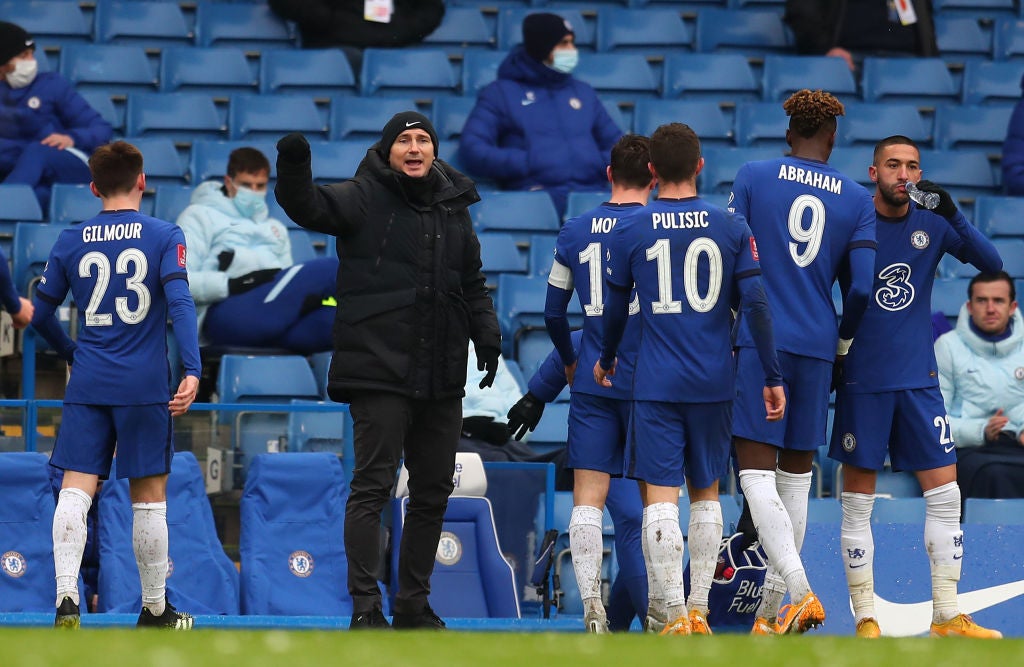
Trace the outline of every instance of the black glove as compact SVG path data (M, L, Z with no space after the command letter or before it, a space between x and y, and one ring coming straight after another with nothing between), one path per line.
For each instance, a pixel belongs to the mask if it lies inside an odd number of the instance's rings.
M922 180L917 185L918 189L924 192L929 192L939 194L940 201L934 212L946 218L951 218L957 212L957 207L953 199L949 193L941 187L934 183L928 180Z
M518 441L522 439L528 431L533 431L543 414L545 404L532 394L528 392L507 412L508 426L514 439Z
M310 146L304 135L298 132L292 132L283 137L277 142L278 158L293 163L300 163L310 159Z
M478 387L481 389L492 386L498 369L498 362L500 354L500 350L493 348L481 348L477 350L478 370L487 372L480 382Z
M837 355L835 358L832 370L830 389L830 393L836 391L839 386L843 384L844 380L846 355Z
M228 269L234 258L236 252L232 249L221 251L218 255L218 271L224 272Z
M272 281L280 270L278 269L265 269L251 272L242 276L228 280L228 289L230 295L236 295L244 293L258 286L266 283Z

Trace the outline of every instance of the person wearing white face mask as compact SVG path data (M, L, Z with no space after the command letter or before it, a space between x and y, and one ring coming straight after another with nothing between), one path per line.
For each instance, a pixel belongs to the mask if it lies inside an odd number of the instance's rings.
M534 13L526 16L522 25L523 43L513 48L499 66L497 80L480 90L476 104L468 116L460 138L460 158L468 173L474 177L490 179L506 190L544 190L549 193L560 216L564 213L567 196L570 191L605 191L607 187L606 166L609 162L611 148L622 134L590 85L572 76L580 56L575 44L575 33L570 23L556 13Z
M200 184L192 194L190 205L178 216L177 223L185 234L188 249L187 262L190 290L196 303L201 343L205 345L282 348L303 354L331 350L331 329L336 309L334 298L338 261L336 257L319 258L299 264L293 263L288 230L282 222L270 217L266 201L271 164L264 154L255 148L243 147L231 152L223 181L208 181Z
M39 72L35 54L36 43L24 29L13 23L0 21L0 179L7 184L27 184L33 188L43 210L47 211L52 183L90 183L90 177L87 159L94 149L110 141L113 129L75 90L72 82L55 72Z

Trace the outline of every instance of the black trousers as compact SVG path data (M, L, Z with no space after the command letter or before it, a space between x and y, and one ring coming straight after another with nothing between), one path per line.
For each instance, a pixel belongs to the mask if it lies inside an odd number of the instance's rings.
M400 548L397 577L398 589L394 612L416 614L426 605L444 515L453 485L455 454L461 430L462 418L461 398L418 400L388 392L365 392L353 399L350 406L354 432L355 467L345 516L345 545L348 563L348 586L355 614L381 607L381 593L378 583L378 571L381 560L381 514L390 499L398 467L404 451L405 465L409 472L409 501Z

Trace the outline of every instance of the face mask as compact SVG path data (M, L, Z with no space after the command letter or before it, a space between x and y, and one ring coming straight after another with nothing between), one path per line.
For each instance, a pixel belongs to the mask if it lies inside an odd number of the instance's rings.
M37 61L33 59L23 59L15 61L15 70L6 74L5 79L11 88L18 89L25 87L32 83L37 75L38 67Z
M579 54L577 49L573 48L571 49L559 49L554 51L553 56L553 63L552 68L557 71L568 74L572 72L577 65L579 60Z
M266 196L266 192L257 192L249 188L239 186L233 199L236 208L241 215L247 219L254 220L258 217L262 217L267 214Z

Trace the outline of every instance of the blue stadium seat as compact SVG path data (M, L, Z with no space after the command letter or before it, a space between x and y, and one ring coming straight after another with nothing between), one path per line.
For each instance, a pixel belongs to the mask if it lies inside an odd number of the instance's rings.
M460 136L467 117L477 101L473 97L457 96L443 96L435 99L432 109L432 121L439 140L443 142L449 139L456 138Z
M302 132L311 140L318 138L326 139L328 131L326 116L326 110L322 113L309 95L279 94L269 95L239 94L232 96L228 112L229 137L234 140L249 139L260 137L277 139L292 131Z
M951 104L939 106L935 114L935 144L938 149L949 149L978 148L1000 154L1013 108L1005 107Z
M769 10L736 10L710 8L701 10L697 17L695 45L699 52L730 52L748 55L787 52L793 50L793 41L791 33L778 12Z
M691 51L693 44L693 36L688 26L684 23L682 13L675 9L661 9L657 8L631 9L609 6L603 6L598 9L596 36L596 48L598 52L615 51L631 51L660 56L672 51Z
M965 498L962 523L974 525L991 525L996 526L1019 525L1024 521L1024 499L1014 498Z
M734 146L732 124L718 104L713 101L690 101L655 99L641 99L636 102L633 117L634 132L648 137L658 127L666 123L680 122L688 125L699 135L702 147L711 146Z
M517 242L521 242L524 236L537 232L557 232L560 226L558 215L549 195L542 191L481 192L481 201L469 209L476 231L500 231L516 234Z
M863 145L836 147L828 160L832 167L873 191L874 185L869 176L868 171L873 162L873 146Z
M74 44L62 48L60 63L60 73L75 83L78 90L93 89L101 89L109 95L122 95L132 92L144 92L155 91L158 83L158 77L142 46L119 45Z
M310 366L304 357L296 355L247 356L234 354L225 354L221 357L217 385L217 394L222 403L287 403L296 398L319 401L320 394ZM236 483L244 480L254 457L271 450L274 442L279 450L287 435L287 416L280 412L225 412L221 417L232 420L233 449L235 453Z
M512 273L527 274L527 263L525 255L517 247L512 235L499 232L481 232L478 236L481 248L480 253L483 271L489 278L488 282L495 283L497 274L504 273Z
M554 258L554 253L557 236L552 234L544 235L535 234L530 237L530 244L528 254L528 275L546 281L549 277ZM599 200L595 206L609 199L611 193L578 193L582 195L596 195ZM583 209L582 212L590 209Z
M754 147L750 148L710 148L704 151L705 167L698 176L698 192L712 194L727 194L731 191L732 183L739 168L748 161L760 160L781 157L783 153L779 149L770 147L762 148Z
M941 14L934 17L935 30L939 53L943 59L949 62L955 62L973 58L988 59L992 57L993 41L993 34L989 21L985 28L977 17L967 16L946 16Z
M191 197L195 188L191 185L162 185L156 188L154 204L153 216L166 221L175 222L180 214L190 203Z
M566 211L564 217L565 220L578 216L610 200L610 191L598 192L581 192L573 191L568 194L567 200ZM636 131L641 134L649 134L649 132ZM547 272L543 273L546 277Z
M382 126L396 113L411 110L419 110L414 97L372 98L356 96L340 95L332 100L329 114L330 140L357 139L372 143L380 139ZM435 128L439 133L439 138L444 138L435 122Z
M409 48L400 50L376 48L364 49L360 78L360 94L364 96L410 96L430 98L445 94L457 94L459 85L453 68L446 53L442 49L420 48Z
M635 53L593 53L582 58L573 75L594 87L603 99L625 100L630 101L642 98L651 98L659 95L659 82L645 56Z
M763 83L763 97L765 101L783 101L794 92L803 89L820 89L828 91L841 100L850 100L858 94L857 85L852 73L844 60L840 58L820 56L767 55L764 60Z
M88 219L98 214L102 208L101 200L93 195L88 185L59 183L53 185L49 207L49 222L56 224L70 224Z
M356 78L348 60L340 49L268 49L261 52L259 79L260 92L264 94L285 93L300 93L321 96L332 96L341 93L355 94L357 90Z
M219 109L210 94L198 92L171 92L167 93L133 93L128 96L125 121L127 135L135 137L154 135L186 141L201 137L208 139L223 138L227 136L227 126L224 112Z
M498 67L507 55L508 52L477 49L472 49L464 51L461 76L461 95L475 97L479 90L496 79Z
M1024 198L1004 196L978 196L975 201L973 220L979 229L989 238L1012 237L1024 238Z
M938 270L938 275L944 278L971 278L979 273L978 269L968 263L964 263L951 255L947 254L942 257L939 263Z
M197 46L236 46L248 49L281 48L297 46L293 27L278 16L265 3L223 2L201 2L197 5L195 29Z
M755 100L760 100L760 78L756 77L746 57L739 54L669 54L665 60L663 72L664 80L662 88L663 97L672 99L684 96L688 99L709 98L721 102L733 102Z
M935 104L954 101L960 98L960 90L945 62L940 58L898 58L866 57L863 62L862 85L864 100L868 102L905 102L919 104Z
M958 16L962 15L973 16L981 16L991 18L1001 16L1011 16L1015 11L1014 0L933 0L933 9L938 16Z
M826 523L836 525L840 524L842 517L842 504L835 498L815 498L811 497L808 502L807 523Z
M123 103L120 109L114 102L109 94L101 89L95 89L93 90L81 90L79 92L92 108L98 112L113 128L115 135L120 135L124 129L124 114Z
M341 463L336 455L325 452L263 454L255 457L240 502L241 614L312 616L351 615L352 603L347 591L347 563L344 545L344 509L348 491Z
M1021 97L1020 79L1021 75L1020 63L1008 62L968 61L965 66L962 83L962 104L1007 105L1012 107Z
M0 183L0 201L3 201L3 206L0 206L0 221L40 222L44 220L43 212L31 186L20 184L6 184Z
M296 411L289 413L288 426L288 450L294 452L329 452L341 457L347 480L351 479L351 474L354 467L353 427L348 404L300 399L292 399L292 405L329 405L336 409L329 412Z
M959 314L961 308L967 300L969 278L939 278L934 281L931 300L932 311L941 311L955 326L955 321Z
M902 496L876 497L871 518L872 524L887 524L898 523L923 525L925 514L925 502L923 497L906 497ZM912 477L911 473L906 473Z
M192 45L195 37L179 4L172 2L147 1L99 0L95 5L94 24L94 41L98 43L131 44L139 44L149 48L156 48L177 45Z
M287 230L289 235L290 245L290 250L293 263L298 264L314 259L316 255L311 238L305 229L298 227L291 227Z
M13 283L18 293L31 298L42 273L52 247L62 230L67 229L68 225L25 223L17 223L15 226L11 260L11 270ZM11 186L0 186L0 193L4 189Z
M242 49L229 47L176 47L166 49L162 52L160 64L160 89L165 92L186 91L202 92L211 95L225 95L232 92L256 92L258 80L253 68L249 63Z
M789 118L778 101L771 102L743 102L736 105L735 116L735 142L739 147L750 146L770 147L776 149L781 153L788 152L789 148L786 142L786 132L789 126Z
M44 43L57 45L62 47L72 44L89 43L92 39L91 23L81 6L61 0L4 0L0 5L0 16L19 25L35 39Z
M314 141L310 143L313 175L317 183L330 183L345 180L354 176L359 165L365 157L369 147L364 140L343 140L341 141Z
M537 426L530 436L529 444L539 451L552 451L564 447L567 440L569 403L555 402L547 405ZM528 372L524 366L524 374Z
M840 146L863 145L874 145L880 139L879 128L885 128L884 134L900 134L911 138L923 148L932 143L933 135L930 118L926 120L915 105L895 103L846 103L845 108L845 115L837 119L838 123L837 142Z
M993 38L992 57L996 60L1021 60L1024 56L1024 21L1014 18L1002 18L997 21L994 31Z
M547 281L543 278L506 273L499 276L496 300L496 309L502 332L502 352L505 357L517 360L525 374L532 375L536 365L551 351L550 339L544 340L547 336L543 316ZM577 327L582 324L582 311L577 300L571 300L568 309L570 324ZM519 356L519 350L527 346L531 347L529 363ZM526 340L535 336L536 340Z
M448 6L441 23L434 31L423 39L424 44L445 48L451 50L454 46L455 50L470 47L494 48L497 42L494 29L493 29L479 7L466 7Z
M190 156L189 169L190 181L194 184L213 178L222 178L225 174L229 155L234 149L245 146L250 146L258 149L266 155L271 165L270 179L276 179L276 161L277 155L276 142L267 140L245 141L220 141L198 140L193 142Z
M144 171L147 181L147 189L153 189L165 184L181 185L186 183L186 171L185 166L176 149L173 140L167 136L154 136L150 137L127 137L125 140L133 144L142 152L144 160Z
M176 452L173 457L167 484L167 523L169 539L169 568L166 582L168 599L178 607L193 614L237 614L239 610L239 573L233 561L225 554L216 530L212 510L206 495L204 474L192 452ZM98 533L100 560L98 583L98 612L135 613L142 608L141 585L132 545L133 512L128 479L115 479L112 471L111 478L104 483L98 497L99 512Z
M35 452L2 452L0 456L0 544L4 545L0 564L0 612L37 612L54 613L54 571L52 529L55 502L48 472L48 456Z
M1013 278L1024 278L1024 239L1018 238L1001 238L992 240L992 242L1003 261L1003 270L1007 272Z
M956 198L973 198L980 195L998 194L998 185L995 172L985 152L976 150L922 150L921 155L921 166L925 178L940 184Z
M617 127L624 132L633 132L633 124L632 115L635 105L635 101L626 96L625 97L613 95L606 98L606 96L599 94L598 97L606 111Z
M526 15L542 11L547 11L555 13L568 21L574 32L574 41L577 47L584 51L593 51L595 44L595 33L594 26L585 19L580 10L561 7L551 7L542 9L534 8L506 7L500 9L498 14L496 31L497 41L497 50L508 50L522 42L522 23Z

